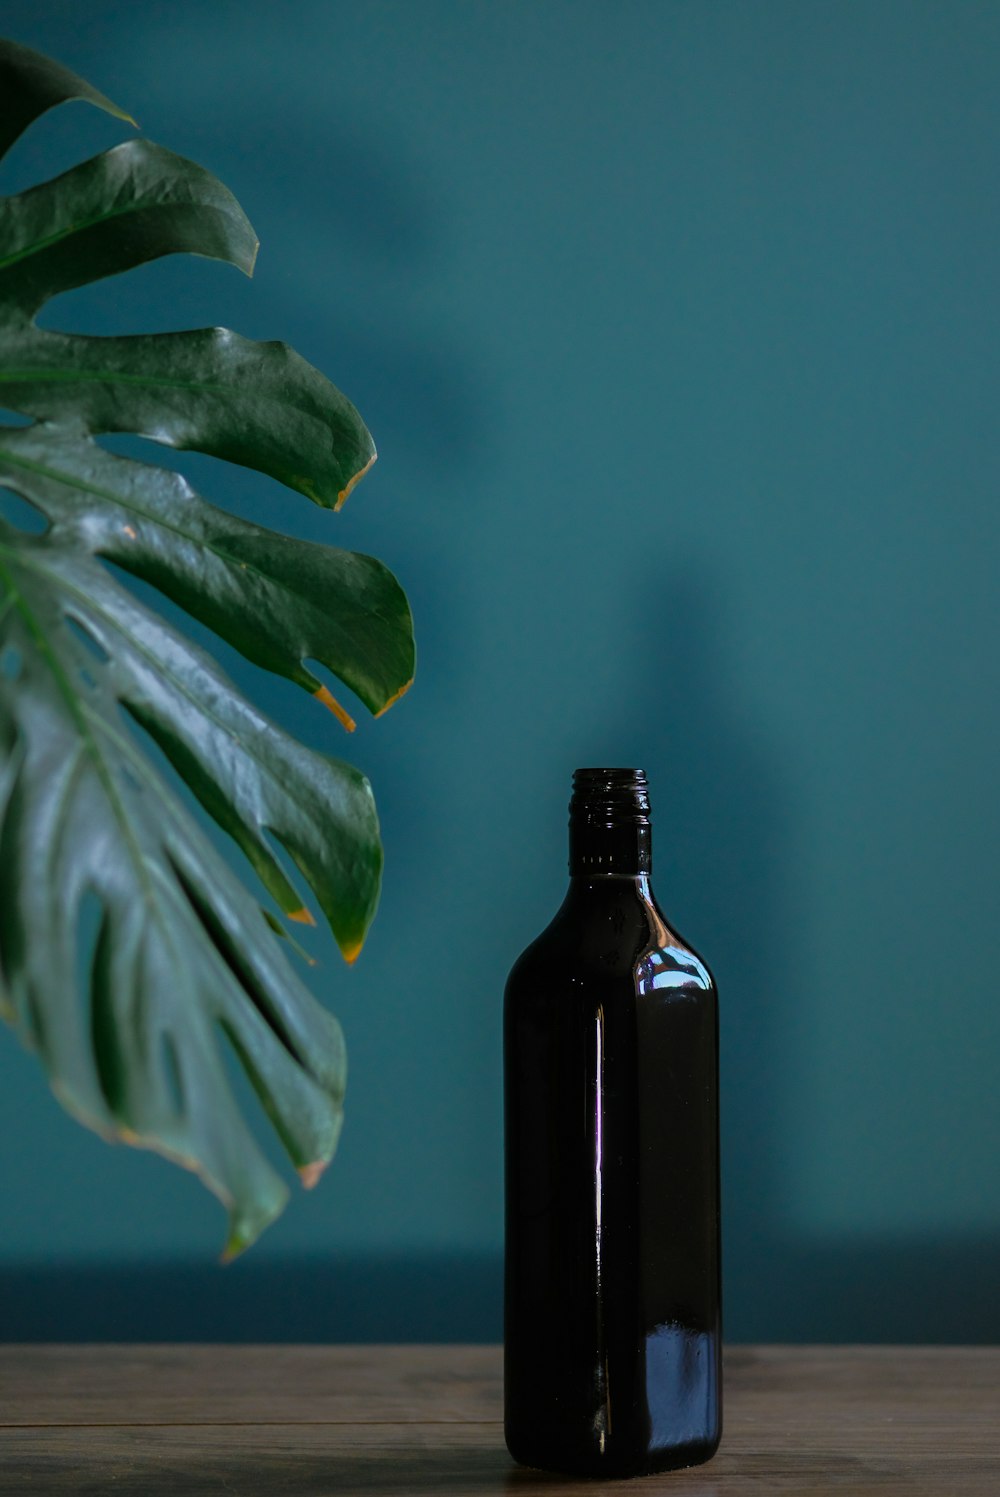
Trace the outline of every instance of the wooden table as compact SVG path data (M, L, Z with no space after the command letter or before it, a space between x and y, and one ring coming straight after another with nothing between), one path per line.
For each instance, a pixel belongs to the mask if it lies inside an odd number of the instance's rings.
M719 1455L707 1466L627 1483L565 1481L515 1467L504 1449L501 1420L501 1359L496 1347L177 1346L41 1346L0 1348L0 1493L62 1493L253 1497L444 1494L448 1497L487 1497L494 1493L555 1497L628 1491L684 1497L805 1497L829 1493L841 1497L997 1497L1000 1492L1000 1348L733 1347L726 1359L726 1430Z

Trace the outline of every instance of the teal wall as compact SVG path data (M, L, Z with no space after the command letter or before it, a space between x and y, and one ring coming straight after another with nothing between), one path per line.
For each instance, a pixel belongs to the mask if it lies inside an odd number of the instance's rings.
M300 1197L244 1263L217 1270L222 1214L191 1178L155 1159L101 1144L64 1117L11 1037L0 1036L0 1335L496 1336L501 1235L500 1000L507 966L561 899L568 776L578 763L641 764L652 779L660 902L715 966L723 998L727 1316L733 1338L996 1339L1000 1334L1000 1140L995 912L998 857L998 229L1000 5L961 0L769 0L765 3L425 0L130 4L6 0L4 29L76 67L138 116L148 134L212 167L237 192L263 240L255 282L208 262L166 262L50 308L48 323L104 332L225 322L255 337L286 337L356 399L380 446L380 464L337 518L252 475L185 458L203 493L254 517L386 557L411 592L422 652L415 691L384 720L362 722L349 747L308 699L219 650L234 675L312 744L353 755L373 777L389 858L383 904L364 958L348 973L322 941L316 987L344 1020L353 1068L342 1152L319 1191ZM0 189L9 192L119 138L113 125L78 106L49 116L10 156Z

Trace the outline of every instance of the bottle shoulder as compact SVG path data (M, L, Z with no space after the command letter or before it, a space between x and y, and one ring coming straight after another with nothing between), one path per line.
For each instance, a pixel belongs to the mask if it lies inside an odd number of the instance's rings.
M656 988L677 987L688 985L716 993L715 979L707 963L700 955L667 921L653 900L659 922L658 942L646 955L641 975L647 984Z
M579 984L605 983L616 977L626 977L637 992L695 991L716 992L711 970L697 952L669 925L649 889L615 888L609 879L604 887L572 888L551 921L514 962L508 981L508 991L563 981Z

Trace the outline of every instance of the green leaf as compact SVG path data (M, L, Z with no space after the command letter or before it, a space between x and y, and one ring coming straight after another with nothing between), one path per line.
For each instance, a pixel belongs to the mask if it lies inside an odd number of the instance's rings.
M256 663L319 695L323 684L304 663L311 658L327 667L376 714L383 712L412 678L414 666L412 623L406 597L387 567L372 557L290 538L234 517L203 501L180 475L110 455L77 430L42 425L19 429L0 426L0 481L36 505L53 524L52 535L107 558L160 589Z
M166 254L187 251L230 262L251 275L258 247L254 231L232 194L210 172L148 141L134 139L80 165L56 179L0 202L0 300L8 314L33 315L54 295L134 267Z
M300 745L237 691L214 660L138 599L103 563L109 562L150 584L258 665L302 685L353 726L308 662L325 666L377 716L412 680L414 656L410 608L394 576L375 558L285 536L222 511L194 492L181 475L107 453L94 437L126 431L252 467L333 509L375 458L373 442L352 403L285 344L252 342L222 328L102 339L38 329L33 315L53 296L175 251L211 256L251 271L257 242L241 208L211 173L159 147L137 139L0 204L0 404L34 419L27 427L0 426L0 484L28 501L48 522L40 535L0 525L0 1012L37 1051L64 1106L100 1133L156 1149L196 1170L228 1206L230 1254L245 1247L282 1207L287 1190L253 1138L229 1083L232 1064L244 1070L304 1182L311 1185L332 1155L340 1127L346 1065L340 1028L292 972L282 925L235 876L148 750L151 738L195 798L232 839L282 914L306 922L314 900L348 961L357 955L376 909L383 860L374 803L366 778L349 764ZM0 147L50 105L77 97L121 113L80 79L28 49L0 42Z
M195 450L264 472L326 507L340 508L353 486L375 460L375 447L355 408L324 377L283 342L255 343L223 328L140 336L99 338L45 331L10 315L0 299L0 323L7 316L0 351L0 405L48 422L81 423L91 433L132 432L176 448Z
M42 542L12 533L0 550L18 570L18 594L45 595L47 617L69 619L108 659L98 669L115 696L160 745L206 808L239 845L285 914L302 919L305 901L289 882L264 835L269 831L288 851L316 896L345 955L352 961L359 950L377 905L381 859L374 805L366 779L349 765L308 750L280 730L238 693L214 662L139 603L83 552L50 539ZM240 748L239 775L232 774L234 743ZM64 631L53 631L55 641L64 641Z
M0 673L0 724L4 749L3 814L0 830L0 942L5 986L16 1025L39 1052L58 1096L72 1112L93 1127L158 1149L198 1170L230 1209L229 1251L244 1245L281 1208L286 1192L240 1118L226 1078L219 1040L225 1035L237 1049L296 1166L311 1175L331 1157L339 1129L345 1067L339 1027L293 977L258 908L127 734L114 706L115 696L155 719L158 703L144 703L141 669L156 670L144 652L152 641L166 647L170 631L126 597L131 649L115 662L99 662L70 626L71 618L97 630L116 586L94 562L4 527L0 535L0 608L3 612L5 667ZM354 819L354 847L370 848L374 812L363 777L310 755L260 718L254 725L263 745L240 765L251 786L241 793L244 814L253 802L281 828L296 811L274 795L266 776L283 752L318 759L310 774L318 790L325 772L342 780L341 823ZM200 699L174 720L210 780L219 736L243 704L206 658ZM101 921L86 1003L77 992L81 907L86 893L100 901ZM306 781L311 769L299 762L290 771ZM229 721L212 718L213 704Z
M129 124L136 124L131 117L76 74L43 54L8 39L0 39L0 158L14 142L33 121L55 105L73 100L87 101Z

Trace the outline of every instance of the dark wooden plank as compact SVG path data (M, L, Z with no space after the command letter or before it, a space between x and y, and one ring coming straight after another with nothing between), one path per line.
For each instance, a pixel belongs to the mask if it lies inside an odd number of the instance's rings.
M7 1345L0 1347L0 1424L161 1423L423 1421L487 1421L502 1418L501 1352L497 1347L424 1346L420 1347ZM751 1399L779 1399L788 1415L835 1401L841 1416L859 1417L887 1400L912 1412L930 1405L953 1408L1000 1388L1000 1348L904 1348L870 1347L731 1347L726 1352L727 1393L738 1395L737 1411Z
M502 1445L498 1348L413 1347L391 1348L41 1348L5 1348L0 1357L9 1426L0 1431L0 1493L167 1494L229 1493L231 1497L430 1494L571 1497L623 1492L621 1483L567 1483L513 1467ZM996 1497L1000 1490L1000 1350L984 1348L812 1348L734 1348L727 1355L726 1431L721 1452L707 1467L645 1479L637 1491L681 1497L766 1497Z
M232 1497L364 1497L410 1497L414 1494L438 1494L442 1497L612 1497L634 1489L645 1497L895 1497L997 1497L997 1463L951 1432L943 1445L940 1429L911 1442L909 1438L867 1439L855 1448L847 1431L815 1428L807 1439L788 1438L770 1419L764 1428L732 1432L715 1460L704 1467L647 1478L636 1484L564 1481L514 1467L506 1453L499 1425L301 1425L294 1427L189 1426L67 1429L9 1429L0 1433L0 1493L37 1493L52 1497L71 1492L83 1497L201 1497L217 1493Z
M396 1422L487 1420L502 1418L501 1356L498 1347L414 1346L397 1347L69 1345L0 1346L0 1425L115 1423L269 1423L389 1421Z

